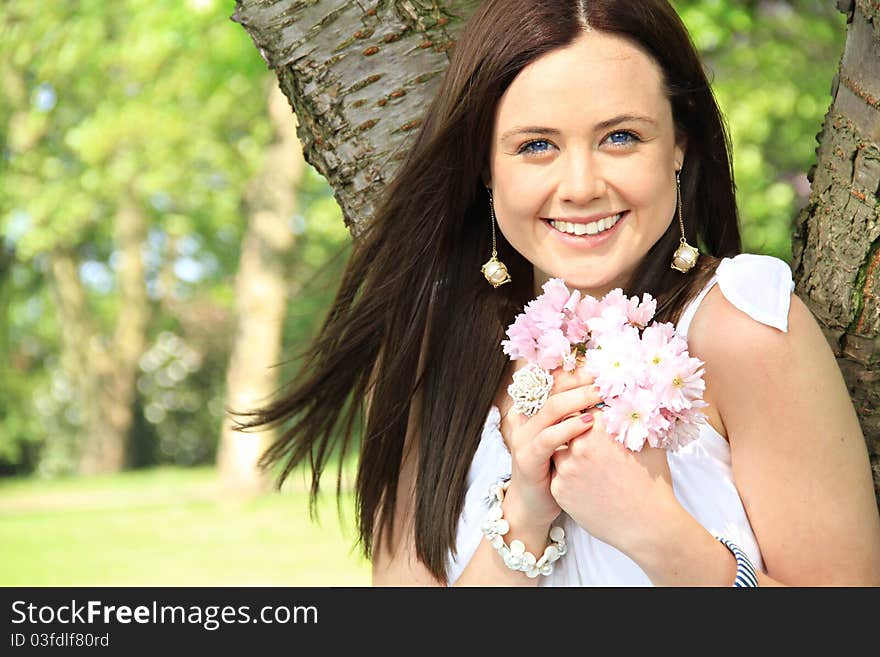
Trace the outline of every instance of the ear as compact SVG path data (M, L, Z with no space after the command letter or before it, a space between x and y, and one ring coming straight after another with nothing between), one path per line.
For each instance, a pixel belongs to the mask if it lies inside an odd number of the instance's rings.
M683 166L687 148L687 136L682 134L683 135L678 136L674 150L674 161L676 165L676 170L680 170Z
M492 185L491 184L491 172L489 167L485 166L481 174L481 179L484 186L491 189Z

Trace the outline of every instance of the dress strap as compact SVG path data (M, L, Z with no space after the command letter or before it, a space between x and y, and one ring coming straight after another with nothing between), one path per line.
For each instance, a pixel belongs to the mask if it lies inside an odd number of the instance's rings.
M700 292L689 304L682 313L679 320L675 331L682 337L687 338L690 325L700 304L708 293L718 280L717 271Z
M725 298L737 308L759 322L785 332L787 331L791 294L795 287L789 265L780 259L770 256L751 254L741 254L731 258L724 258L719 264L714 275L693 301L684 310L678 323L677 330L679 334L686 337L693 318L700 304L712 287L717 282Z

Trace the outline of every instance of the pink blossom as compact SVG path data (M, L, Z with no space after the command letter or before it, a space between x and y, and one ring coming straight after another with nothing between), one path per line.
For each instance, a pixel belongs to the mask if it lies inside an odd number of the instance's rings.
M585 323L590 319L599 315L603 307L602 302L589 295L586 295L582 297L575 310L575 314L581 321Z
M602 333L602 343L599 348L587 350L586 369L593 376L603 398L608 399L621 394L629 387L634 387L643 375L644 363L640 339L637 330L629 326L623 326L616 333Z
M653 318L656 311L656 301L648 293L644 293L640 304L636 296L630 298L627 307L627 318L630 323L641 328L647 326L649 321Z
M506 332L509 339L501 342L504 353L508 355L511 360L525 359L532 363L537 357L536 344L541 332L527 314L520 314L508 328Z
M613 401L603 412L606 427L611 434L615 435L616 439L630 450L640 451L648 438L653 434L668 428L669 422L660 412L655 395L648 389L639 388L634 390L629 390L617 397Z
M572 344L582 342L588 337L588 329L585 321L581 319L577 312L582 302L580 290L575 290L564 305L562 310L565 318L564 323L563 330L566 336Z
M560 329L554 329L544 333L538 340L538 352L536 361L538 365L546 370L550 371L557 368L563 363L563 359L566 355L571 353L572 348L570 343Z
M699 425L706 423L706 416L696 408L709 406L704 401L699 400L692 402L693 406L676 413L663 408L661 412L670 422L670 427L663 437L662 444L656 445L674 451L695 440L699 437Z
M586 294L577 305L573 317L569 319L567 336L575 343L590 343L590 332L588 324L589 320L599 316L601 309L601 302Z
M575 315L565 323L564 333L565 333L567 339L573 344L575 344L588 341L589 335L589 330L587 325L579 317Z
M669 352L668 343L674 338L674 326L670 323L661 323L655 322L642 331L642 339L648 351L652 351L663 348L665 352Z
M564 320L564 316L562 312L556 310L548 305L543 305L538 307L531 312L530 316L532 321L537 328L542 331L548 331L561 328Z
M545 292L538 297L537 301L560 312L568 302L572 294L568 289L563 280L559 278L552 278L543 284L542 288Z
M658 377L654 378L653 388L661 404L668 409L677 412L690 407L693 401L701 399L705 388L705 382L703 378L702 362L698 359L689 357L686 352L677 355L662 366Z
M525 315L538 327L543 330L550 330L562 327L566 317L564 310L570 304L573 294L569 292L562 279L555 278L547 281L543 286L544 293L532 301L526 306ZM574 293L579 296L579 292Z
M585 322L578 314L582 302L580 291L569 292L562 279L555 278L547 281L543 286L544 293L527 304L525 312L518 315L507 331L508 340L503 340L501 344L504 352L513 360L524 358L532 362L552 360L557 357L561 360L565 355L559 346L555 331L560 330L570 343L584 342L587 338L588 332ZM540 342L543 335L554 332L554 337ZM588 303L596 301L591 297L587 297Z
M652 387L660 384L665 378L665 372L663 368L681 353L678 349L678 343L673 342L674 332L674 326L670 323L660 323L656 322L644 329L641 336L643 352L645 363L645 377L640 381L641 385Z
M587 321L587 325L592 335L593 340L597 342L603 340L606 335L612 335L622 331L625 326L628 326L625 308L618 305L607 305L601 311L600 315Z
M627 298L619 287L600 300L568 289L562 279L550 279L543 285L543 294L527 304L526 308L507 329L507 339L500 343L510 359L525 359L548 372L561 367L569 373L578 366L578 349L585 351L584 368L592 375L605 403L606 428L620 443L637 452L646 444L676 450L699 435L699 426L706 418L698 409L707 406L701 397L705 387L701 360L689 357L686 340L675 334L675 327L669 323L647 325L656 311L656 301L646 292L640 302L637 297Z
M564 305L562 309L567 318L574 314L574 311L579 303L581 298L581 294L579 290L574 290L576 291L572 292L569 298Z
M677 355L682 354L686 354L688 346L686 340L681 337L677 335L673 335L670 339L670 348L671 352ZM669 326L673 326L670 323Z
M615 288L606 294L600 301L599 314L601 314L606 308L619 308L625 315L628 305L628 300L621 288Z

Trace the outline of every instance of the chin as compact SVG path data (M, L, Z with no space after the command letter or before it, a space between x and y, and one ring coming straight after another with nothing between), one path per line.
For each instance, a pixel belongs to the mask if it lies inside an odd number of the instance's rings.
M602 278L600 279L567 279L563 277L566 282L567 287L572 291L576 289L581 291L585 296L587 294L596 298L602 298L606 293L623 285L613 279Z
M621 282L626 276L620 272L620 267L615 267L613 272L609 272L609 266L606 258L604 265L600 263L586 271L584 266L578 268L574 266L560 270L544 270L547 280L554 278L562 279L570 291L579 290L584 294L600 298L613 289L623 286ZM537 295L542 293L541 285L536 285Z
M566 281L567 285L572 288L585 289L601 288L610 285L616 277L601 276L584 276L582 272L578 275L567 276L563 275L558 277Z

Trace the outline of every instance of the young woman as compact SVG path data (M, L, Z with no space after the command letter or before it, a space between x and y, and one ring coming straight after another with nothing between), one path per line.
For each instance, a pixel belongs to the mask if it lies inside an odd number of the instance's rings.
M284 476L308 455L313 471L313 495L342 419L344 455L359 411L366 407L356 494L361 544L372 561L375 585L763 585L880 584L880 525L865 443L837 364L813 317L795 294L788 266L773 258L741 253L729 149L722 118L686 30L666 0L488 0L479 7L463 33L432 105L366 236L356 245L337 298L294 387L253 422L266 425L296 420L264 456L264 466L285 460ZM606 434L595 388L583 371L557 372L546 404L529 418L514 411L507 389L520 362L510 362L500 347L506 328L551 277L596 298L619 286L629 296L649 293L658 300L657 320L675 322L694 356L705 362L707 419L698 439L675 453L651 448L630 452ZM507 530L501 540L488 541L481 531L492 506L499 507ZM501 558L516 543L541 561ZM506 494L492 487L505 480Z

